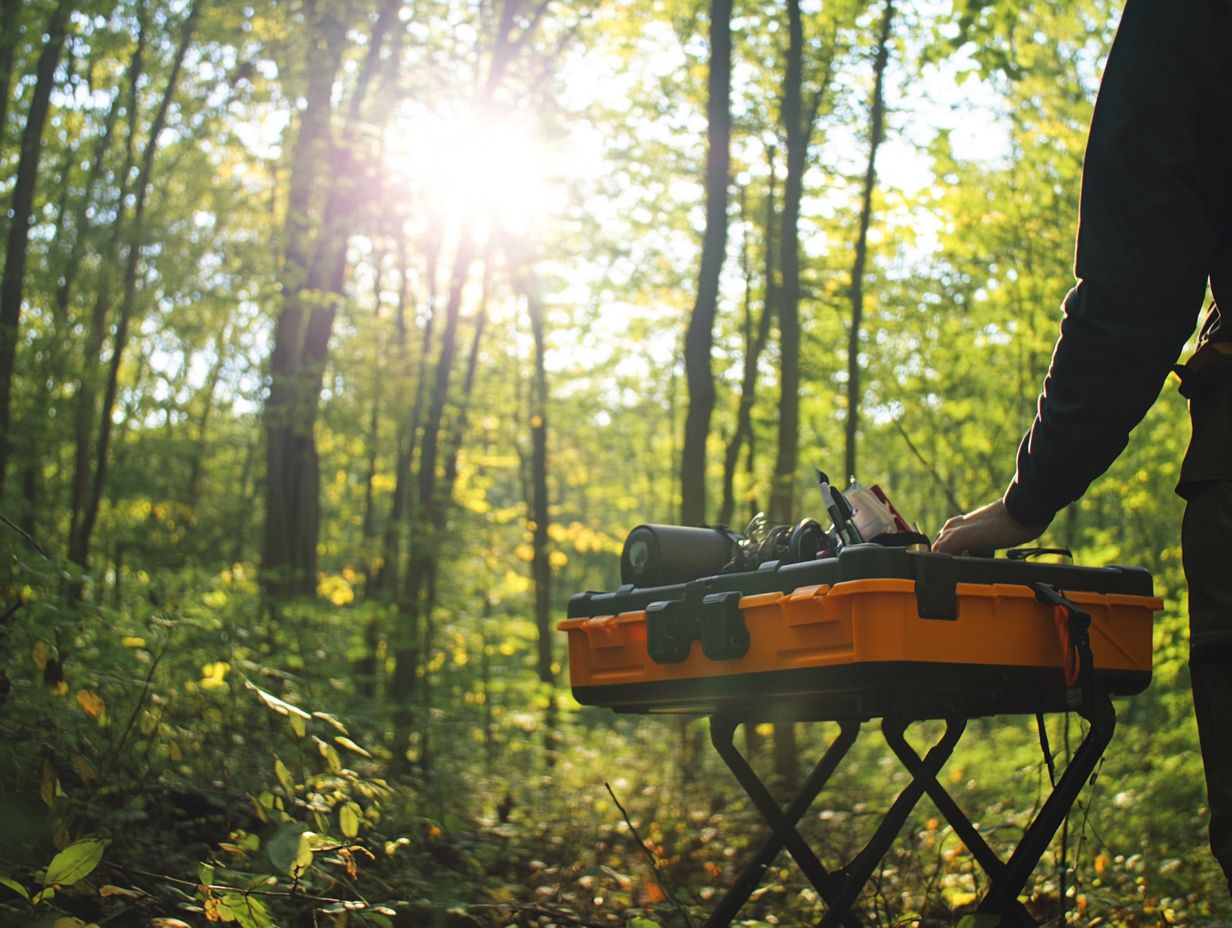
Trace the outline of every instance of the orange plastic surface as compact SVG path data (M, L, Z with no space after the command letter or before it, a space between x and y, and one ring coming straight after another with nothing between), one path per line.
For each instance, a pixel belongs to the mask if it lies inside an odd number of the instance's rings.
M1063 667L1062 649L1051 607L1039 603L1028 587L1009 584L957 583L958 619L923 619L918 615L914 581L903 579L862 579L830 585L806 586L787 594L775 592L745 596L739 601L751 639L747 654L734 660L708 660L697 641L683 662L658 665L647 654L645 612L564 620L557 626L568 633L571 684L575 687L651 682L847 664L906 661L1022 667ZM1073 592L1066 597L1091 614L1090 638L1096 669L1151 672L1153 614L1164 605L1159 597Z

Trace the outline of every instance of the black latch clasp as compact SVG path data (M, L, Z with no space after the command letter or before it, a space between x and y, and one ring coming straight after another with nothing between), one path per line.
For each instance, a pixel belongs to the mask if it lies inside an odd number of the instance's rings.
M709 594L702 599L701 638L703 652L710 660L729 660L744 656L748 652L750 637L740 605L742 593L734 591Z
M653 661L660 664L677 663L685 660L689 655L692 643L698 636L698 624L694 604L686 600L669 600L650 603L645 609L648 654Z
M688 658L694 641L700 640L703 652L709 660L732 660L743 656L748 652L750 637L740 605L742 594L737 591L721 592L702 595L701 587L687 590L684 599L652 602L646 608L647 653L653 661L660 664L679 663Z

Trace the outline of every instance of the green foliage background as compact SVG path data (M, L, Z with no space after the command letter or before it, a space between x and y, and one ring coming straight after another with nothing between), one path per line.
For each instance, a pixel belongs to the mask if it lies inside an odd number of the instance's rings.
M534 268L547 311L551 599L558 618L571 592L617 586L620 543L634 524L676 520L684 391L681 343L694 292L702 219L707 7L687 0L495 5L430 2L405 6L382 92L389 123L361 122L363 177L377 191L357 222L315 430L321 465L318 596L271 605L259 586L263 489L261 413L283 255L290 148L314 56L304 48L307 11L339 2L204 4L154 164L150 205L139 233L121 222L132 178L124 145L142 148L187 6L178 0L76 0L45 133L14 381L13 432L0 524L0 923L303 925L685 924L703 917L758 839L757 818L705 742L704 723L621 717L573 704L558 639L552 684L538 680L528 499L532 339L518 273ZM859 479L880 484L925 531L1003 491L1057 332L1059 303L1068 289L1085 128L1119 3L900 2L889 82L889 139L879 164L866 292ZM1079 563L1146 565L1167 607L1157 620L1153 687L1119 706L1119 731L1103 765L1028 887L1028 906L1049 924L1217 924L1232 918L1225 886L1205 848L1203 783L1190 702L1175 480L1187 436L1183 401L1167 388L1119 461L1044 537L1071 546ZM462 190L435 187L412 158L471 99L502 9L532 37L494 103L537 141L545 193L533 216L485 215L490 232L465 290L462 332L473 339L480 305L488 312L472 395L448 397L459 449L433 609L421 628L410 742L397 743L390 690L399 606L373 593L412 393L429 376ZM877 7L844 1L805 7L810 61L832 50L836 68L814 131L803 204L802 460L833 470L842 459L848 272L858 209ZM714 488L734 422L749 326L764 302L765 208L785 170L777 115L786 30L783 10L767 4L737 8L731 229L713 361L719 386L707 477ZM870 924L957 924L987 881L926 801L909 822L860 904ZM995 844L1023 827L1048 782L1033 722L1011 718L973 721L945 781ZM131 337L119 362L115 430L89 565L68 561L72 484L81 422L98 429L97 397L116 327L113 298L101 329L90 322L98 294L118 293L118 249L134 234L142 245ZM829 866L848 859L905 778L869 735L802 825ZM10 197L50 0L31 0L14 14L7 121L0 125L0 197ZM773 468L778 349L772 337L760 364L752 450L735 477L740 521L766 505ZM784 856L745 911L754 924L802 924L819 918L820 901ZM340 85L353 80L377 5L357 2ZM1060 754L1082 737L1077 718L1052 718L1049 733ZM125 84L143 20L148 23L142 80ZM821 751L832 729L802 732L801 763ZM809 472L800 474L800 516L817 516Z

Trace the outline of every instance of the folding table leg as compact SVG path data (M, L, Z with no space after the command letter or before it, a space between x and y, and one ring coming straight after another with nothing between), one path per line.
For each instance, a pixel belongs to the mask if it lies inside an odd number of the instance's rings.
M715 716L710 723L712 743L772 830L752 859L744 868L705 923L705 928L717 928L729 925L751 894L761 882L767 869L785 845L824 900L830 894L827 886L830 876L795 827L855 741L860 729L860 722L841 722L839 733L786 807L781 809L733 743L734 730L740 722Z
M1108 695L1101 691L1092 700L1092 710L1083 713L1090 723L1088 733L1074 754L1056 786L1008 859L1002 877L995 881L977 910L982 913L1002 913L1009 909L1026 882L1108 746L1115 729L1115 711Z
M998 885L1005 877L1007 866L987 843L967 816L938 781L935 775L929 773L921 759L905 738L905 728L895 728L884 731L887 743L908 771L923 784L926 793L988 876L992 886ZM1036 924L1024 907L1017 901L1016 897L1006 904L1019 921L1028 925Z
M820 928L831 928L842 923L843 916L848 912L901 829L906 819L925 791L924 779L917 774L900 793L882 819L874 835L850 863L835 874L835 883L842 883L829 901L830 909L820 923ZM922 770L933 779L947 761L965 728L966 718L953 717L946 719L946 728L942 736L929 751L922 762ZM885 718L883 722L883 733L902 732L912 722Z

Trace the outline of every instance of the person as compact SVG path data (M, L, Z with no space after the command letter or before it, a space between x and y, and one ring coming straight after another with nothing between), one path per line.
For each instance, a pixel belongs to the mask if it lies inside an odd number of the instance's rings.
M1189 591L1191 685L1208 790L1211 850L1232 884L1232 321L1224 324L1217 306L1232 306L1232 0L1127 0L1095 102L1084 162L1074 271L1078 282L1064 300L1060 333L1033 420L1018 450L1015 476L1002 497L944 524L933 550L949 553L1018 546L1041 535L1059 510L1081 496L1127 446L1129 433L1151 407L1196 325L1209 284L1213 299L1201 326L1196 353L1178 370L1190 407L1192 431L1177 490L1187 500L1182 529L1183 566Z

